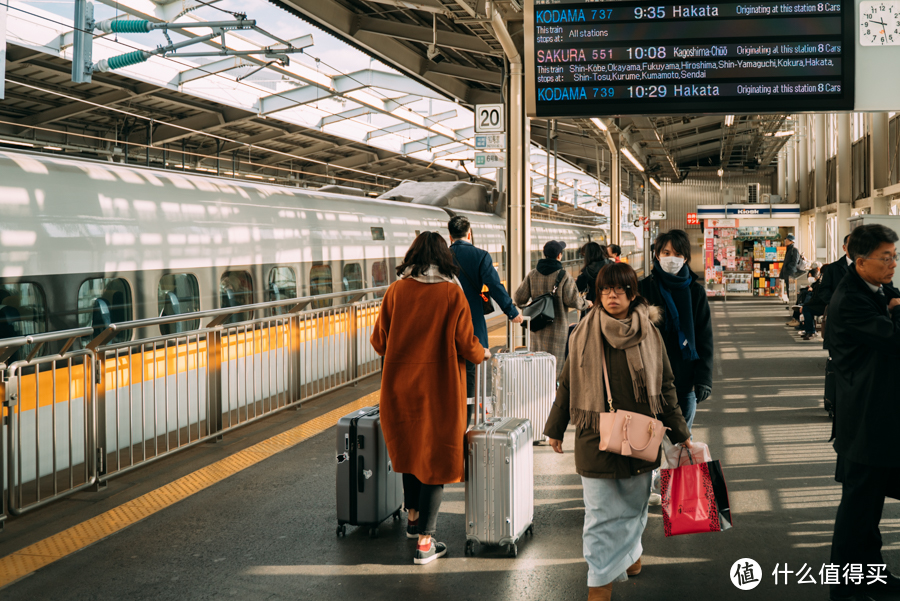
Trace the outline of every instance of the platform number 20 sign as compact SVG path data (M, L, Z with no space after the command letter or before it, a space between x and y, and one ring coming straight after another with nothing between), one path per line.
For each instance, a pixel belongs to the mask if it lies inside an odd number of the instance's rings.
M480 104L476 105L475 118L475 133L486 133L505 132L504 104Z

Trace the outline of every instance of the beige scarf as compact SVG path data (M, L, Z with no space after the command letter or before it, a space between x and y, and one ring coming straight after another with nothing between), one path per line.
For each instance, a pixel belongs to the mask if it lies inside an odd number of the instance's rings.
M603 371L601 361L604 357L601 346L604 341L614 348L625 351L634 390L634 396L638 403L647 403L653 415L659 415L665 402L661 392L665 349L660 334L651 321L651 311L658 316L658 308L639 305L625 321L617 320L599 308L589 312L586 318L581 321L573 334L570 346L570 407L572 422L578 427L599 432L600 414L608 410L605 389L602 378Z
M400 279L406 279L410 278L425 284L429 284L445 282L454 283L462 289L460 282L455 276L449 277L441 273L436 265L431 265L425 270L417 276L411 276L412 267L407 267L400 276Z

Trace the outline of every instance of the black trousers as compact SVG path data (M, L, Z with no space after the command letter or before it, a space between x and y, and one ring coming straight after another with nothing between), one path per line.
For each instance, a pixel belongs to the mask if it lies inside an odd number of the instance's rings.
M466 361L466 398L472 398L475 396L476 379L476 371L477 367L476 364Z
M414 474L403 474L404 503L407 510L412 509L418 511L418 534L432 536L436 533L436 527L439 510L442 501L443 485L431 485L423 484Z
M868 573L867 565L885 563L881 554L882 540L879 526L889 485L900 476L900 468L885 468L852 462L838 455L835 479L842 484L842 495L835 522L830 562L839 566L843 577L844 566L851 564L862 564L864 572ZM844 584L842 576L840 585L831 585L831 594L837 596L850 596L859 590L851 584ZM857 588L864 590L867 585L863 585Z

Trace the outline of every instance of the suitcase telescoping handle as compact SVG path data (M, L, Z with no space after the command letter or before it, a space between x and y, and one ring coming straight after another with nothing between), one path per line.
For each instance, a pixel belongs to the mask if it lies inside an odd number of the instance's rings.
M488 371L489 360L485 360L476 367L475 397L474 401L475 405L475 413L476 423L487 423L486 404L487 393Z
M509 320L508 324L508 340L507 340L510 352L516 352L521 351L526 352L530 352L531 348L531 332L529 322L532 318L520 313L523 319L521 326L525 333L525 345L524 349L514 346L514 340L516 339L515 328L518 325Z

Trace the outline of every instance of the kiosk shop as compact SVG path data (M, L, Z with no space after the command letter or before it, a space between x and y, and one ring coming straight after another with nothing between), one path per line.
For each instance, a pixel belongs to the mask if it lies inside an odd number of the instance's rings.
M750 204L746 205L702 205L697 208L704 232L704 270L707 295L711 297L776 297L781 295L783 281L779 279L786 248L783 241L788 234L793 234L799 247L800 205L770 205Z

